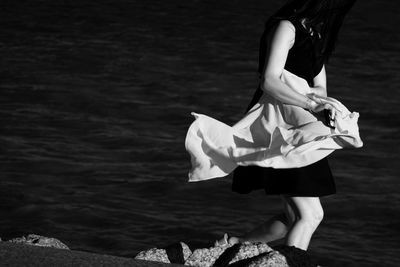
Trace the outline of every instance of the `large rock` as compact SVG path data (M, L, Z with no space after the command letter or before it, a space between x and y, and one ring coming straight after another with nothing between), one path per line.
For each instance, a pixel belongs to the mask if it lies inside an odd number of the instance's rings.
M68 246L63 243L59 240L55 238L50 238L38 235L32 234L28 234L30 235L26 236L15 238L8 240L8 242L24 244L31 245L46 247L49 247L61 249L69 249Z
M213 247L196 249L189 255L190 249L187 247L183 262L175 262L170 259L168 250L153 248L139 253L134 259L139 259L153 261L158 261L166 263L180 263L189 266L205 267L218 266L244 267L267 266L279 267L298 266L292 264L300 254L302 258L306 252L292 247L287 247L279 251L271 248L266 243L258 242L251 243L249 242L239 244L233 245L218 245ZM311 264L299 265L300 266L316 266ZM188 246L184 243L180 242L184 248ZM286 257L290 254L290 258Z
M265 243L258 242L256 243L245 242L245 243L234 245L228 245L230 244L216 246L209 248L204 248L195 250L185 263L185 265L207 267L215 265L222 265L231 264L248 259L255 257L261 254L273 251L271 247L270 247Z

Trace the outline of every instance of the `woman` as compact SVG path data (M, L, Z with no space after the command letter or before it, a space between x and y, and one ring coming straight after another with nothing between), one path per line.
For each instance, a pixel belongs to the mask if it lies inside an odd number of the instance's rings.
M206 115L193 113L196 119L189 128L185 140L185 146L191 157L192 168L189 174L189 182L201 181L226 176L234 170L232 190L239 193L248 193L253 190L264 189L267 195L280 195L283 201L284 211L243 236L228 238L226 234L217 244L257 241L269 242L285 237L286 245L302 250L307 250L312 235L322 220L323 210L319 198L336 192L335 184L326 157L336 149L362 147L363 143L360 137L357 123L359 114L350 111L336 99L327 96L325 66L334 48L339 29L347 12L355 0L292 0L268 20L264 33L261 39L259 68L260 84L243 118L232 127Z
M355 1L315 0L295 0L289 2L267 21L265 30L260 43L260 59L259 64L260 84L247 110L250 110L263 94L268 94L283 103L298 106L320 115L321 120L328 124L338 111L334 105L321 103L315 96L327 96L325 65L334 49L339 29L346 14ZM305 167L282 169L268 168L256 166L240 166L235 169L233 177L232 190L244 194L253 190L264 189L267 195L280 195L285 210L241 237L229 237L225 234L223 239L216 242L221 245L225 242L234 243L248 241L258 241L269 242L284 238L286 245L296 247L303 250L307 250L311 237L323 218L323 209L320 202L320 197L336 193L335 185L327 159L323 159ZM280 80L284 68L307 81L313 94L306 96L294 91Z

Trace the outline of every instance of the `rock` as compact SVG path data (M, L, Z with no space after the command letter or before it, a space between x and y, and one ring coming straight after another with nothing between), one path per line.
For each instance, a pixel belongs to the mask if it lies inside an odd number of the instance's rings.
M149 261L153 261L165 263L171 263L169 259L165 249L163 249L151 248L151 249L144 251L139 252L135 257L134 259L145 260Z
M193 254L184 242L180 242L182 245L187 247L187 249L183 249L184 257L184 265L189 266L203 267L220 266L230 266L251 267L260 266L289 267L285 256L279 252L274 250L265 243L259 242L249 242L233 245L220 245L208 248L202 248L194 250ZM167 263L171 263L169 258L165 249L152 248L152 249L138 253L135 259L139 259ZM174 263L183 263L183 262L171 262Z
M226 245L213 247L206 249L199 249L195 250L185 263L185 265L194 266L209 267L214 265L243 266L251 266L247 264L252 263L256 256L264 255L260 261L267 262L270 257L270 252L274 252L272 248L265 243L259 242L250 243L252 242L243 242L245 243L234 245ZM279 266L288 266L286 265L276 265ZM256 265L250 265L253 266L258 266Z
M70 249L66 245L59 240L54 238L50 238L38 235L33 234L29 234L29 235L25 237L25 236L8 240L8 242L24 244L31 245L46 247L49 247L61 249Z
M171 263L167 252L168 248L159 249L157 248L151 248L151 249L144 251L138 253L135 257L135 259L136 259L161 262L166 263ZM178 242L180 243L183 260L182 264L184 262L185 262L192 253L192 252L188 246L188 245L183 242Z
M171 252L169 248L165 249L161 249L153 248L149 250L140 252L135 258L144 260L155 261L166 263L179 263L187 266L206 267L217 266L240 267L255 267L259 266L272 267L317 267L316 263L312 261L307 251L302 250L292 246L283 246L272 248L265 243L261 242L248 242L232 245L227 244L223 245L218 245L213 247L196 249L192 253L185 243L180 242L182 249L179 249L179 252L185 254L178 257L171 257ZM184 260L174 262L173 258L179 258ZM175 255L178 250L174 249Z

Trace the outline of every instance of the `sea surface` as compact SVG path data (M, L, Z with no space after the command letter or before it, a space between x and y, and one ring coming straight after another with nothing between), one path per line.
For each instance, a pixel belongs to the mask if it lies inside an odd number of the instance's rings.
M27 0L16 1L2 0L0 8L0 236L3 240L31 233L58 238L72 249L132 257L141 250L182 241L199 246L208 244L226 233L238 236L282 209L279 198L265 195L263 190L244 195L231 192L231 176L197 183L187 183L190 160L184 146L186 131L193 120L192 111L208 115L232 125L241 118L257 86L258 43L266 20L284 1L192 0L99 0L95 1ZM370 0L357 2L343 25L336 52L327 66L328 94L360 114L359 125L364 148L336 151L329 158L339 193L322 199L326 217L311 240L310 251L323 266L400 266L400 152L400 74L399 2L395 0Z

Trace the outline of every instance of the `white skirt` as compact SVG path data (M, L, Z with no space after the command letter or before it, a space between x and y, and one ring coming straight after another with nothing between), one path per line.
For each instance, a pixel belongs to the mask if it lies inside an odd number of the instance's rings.
M337 99L320 97L321 101L336 105L341 112L335 116L334 129L325 125L312 113L300 107L293 105L284 104L269 95L264 93L258 102L247 113L242 119L232 126L226 124L203 114L191 113L196 119L189 127L185 141L185 147L191 157L192 168L188 174L190 182L206 180L226 176L240 165L244 166L253 165L264 167L281 168L289 168L304 167L324 158L337 149L348 148L358 148L364 146L359 134L358 121L359 113L350 111L341 103ZM310 88L305 80L285 70L281 78L286 85L303 94L310 93Z

